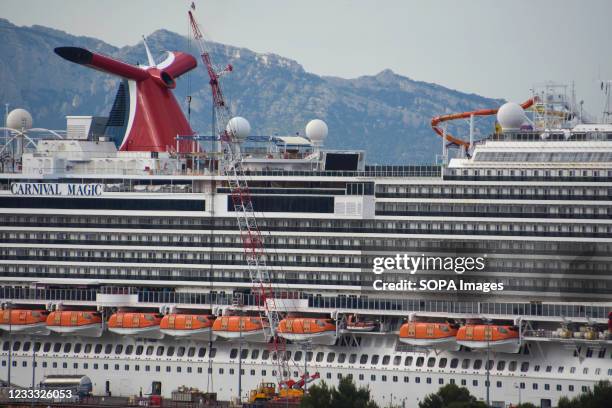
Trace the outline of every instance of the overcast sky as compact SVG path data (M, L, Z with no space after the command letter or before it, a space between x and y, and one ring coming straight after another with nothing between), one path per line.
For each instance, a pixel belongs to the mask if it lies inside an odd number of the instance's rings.
M207 36L214 41L246 47L258 52L271 52L297 60L310 72L347 78L376 73L386 68L418 80L436 83L459 90L521 102L528 98L533 84L548 80L567 82L575 81L578 98L585 100L585 108L599 117L604 97L599 88L600 79L612 79L612 0L521 0L503 1L481 0L458 1L452 0L196 0L196 15ZM188 30L186 11L190 1L178 0L0 0L0 15L19 25L39 24L63 30L73 34L97 37L117 46L136 44L142 35L163 28L183 34Z

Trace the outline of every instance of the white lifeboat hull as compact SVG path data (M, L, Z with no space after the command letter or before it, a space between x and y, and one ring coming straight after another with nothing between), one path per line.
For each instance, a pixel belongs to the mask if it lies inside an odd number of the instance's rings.
M109 331L120 335L154 339L160 339L164 337L164 333L162 333L159 326L150 326L152 327L138 328L109 328Z
M508 339L496 341L457 341L458 344L462 346L477 350L486 350L488 347L492 351L503 353L518 353L521 344L519 338L511 338L513 339Z
M337 339L336 331L324 331L326 332L316 333L301 334L291 333L278 333L279 337L295 342L301 342L308 341L316 345L325 345L330 346L335 344Z
M75 335L87 337L101 337L103 332L103 327L101 323L92 324L77 326L47 326L50 331L62 334L63 335Z
M187 338L203 340L215 340L217 336L214 334L210 335L212 330L209 326L208 328L195 329L191 330L167 329L162 329L160 330L163 334L174 337L179 338Z
M19 325L11 324L13 325L5 324L0 324L0 330L2 330L13 333L27 334L48 335L50 332L45 322L39 322L41 323L25 324Z

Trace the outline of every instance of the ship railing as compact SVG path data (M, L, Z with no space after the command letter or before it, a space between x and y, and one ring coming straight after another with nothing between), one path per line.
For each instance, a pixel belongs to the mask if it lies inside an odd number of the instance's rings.
M376 313L395 312L399 314L411 312L433 313L444 315L498 316L510 319L517 316L532 318L557 318L566 320L579 319L608 319L609 307L605 306L564 303L537 304L529 303L476 302L464 301L408 299L383 299L346 296L330 297L307 295L295 292L279 294L279 298L296 299L308 299L308 307L313 309L336 310L368 310ZM96 301L96 293L106 293L110 291L114 293L137 294L139 303L178 304L199 306L214 305L232 305L234 294L216 293L176 292L165 290L140 290L130 287L120 288L110 287L63 289L10 287L0 287L0 300L78 301ZM241 295L244 307L257 307L262 305L261 299L256 295L245 293Z

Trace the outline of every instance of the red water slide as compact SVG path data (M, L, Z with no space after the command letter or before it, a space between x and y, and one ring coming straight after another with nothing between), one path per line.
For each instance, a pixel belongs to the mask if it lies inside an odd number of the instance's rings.
M466 119L473 115L476 116L488 116L497 114L498 108L494 109L485 109L437 116L431 120L431 127L440 137L446 137L447 141L460 147L469 148L469 142L459 139L448 133L445 135L439 124L443 122L460 119ZM527 109L533 105L535 101L534 98L531 98L520 105L523 109Z

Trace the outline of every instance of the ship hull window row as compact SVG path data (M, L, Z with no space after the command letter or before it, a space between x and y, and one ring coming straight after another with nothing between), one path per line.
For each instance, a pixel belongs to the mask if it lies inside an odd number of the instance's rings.
M205 211L205 200L187 200L139 199L122 199L100 198L63 198L41 197L0 197L0 208L25 208L48 209L70 209L93 210L123 210L146 211Z

